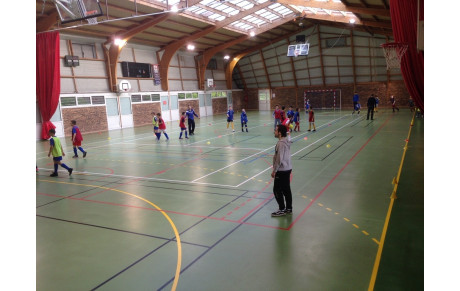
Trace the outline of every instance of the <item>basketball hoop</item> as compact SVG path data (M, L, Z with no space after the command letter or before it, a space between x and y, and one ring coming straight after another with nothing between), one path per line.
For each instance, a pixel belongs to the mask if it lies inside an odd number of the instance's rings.
M300 52L300 50L296 49L294 52L294 56L297 57L298 57L298 56Z
M395 43L386 43L381 45L384 51L384 55L386 59L387 66L387 70L390 70L394 68L396 69L400 68L400 63L403 55L404 55L408 48L408 44L406 43L399 43L393 42Z

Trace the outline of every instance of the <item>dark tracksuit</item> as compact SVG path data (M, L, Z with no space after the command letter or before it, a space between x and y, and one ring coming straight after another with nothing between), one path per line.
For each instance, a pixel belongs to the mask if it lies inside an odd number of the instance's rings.
M374 109L376 105L376 100L374 96L370 96L372 97L369 97L367 103L368 108L367 117L367 121L369 118L369 114L371 114L371 120L373 120Z
M273 190L275 198L279 206L279 210L287 209L292 210L292 194L290 186L290 176L292 169L291 161L290 146L291 142L285 137L279 140L275 148L275 154L273 158L273 169L275 173L274 183ZM285 203L285 199L286 201L286 206Z

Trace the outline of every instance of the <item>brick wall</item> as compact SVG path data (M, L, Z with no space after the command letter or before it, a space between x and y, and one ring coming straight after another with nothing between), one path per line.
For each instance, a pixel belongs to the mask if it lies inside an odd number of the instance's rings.
M191 105L193 109L198 116L200 116L199 104L199 100L197 99L187 99L183 100L179 100L178 104L179 110L179 115L180 117L181 113L188 110L188 105Z
M132 106L133 118L133 122L135 127L138 126L151 125L153 116L151 115L152 111L156 113L161 112L161 105L158 101L154 103L133 103Z
M234 110L242 112L241 111L242 108L245 108L245 110L258 110L259 103L258 102L258 90L256 89L250 89L246 91L236 91L232 92L233 106ZM248 96L248 98L244 97Z
M227 98L213 98L212 101L212 105L213 113L214 115L219 114L226 113L228 109L227 104Z
M62 108L62 115L64 127L65 136L71 136L71 128L72 130L71 120L76 120L78 126L82 134L89 133L104 131L108 131L107 115L105 106L96 106L92 107L70 108Z
M354 88L353 84L348 84L346 85L328 86L324 87L320 86L310 87L302 87L297 89L293 88L276 88L272 90L276 97L271 99L271 108L274 109L275 105L279 104L280 106L285 105L287 109L290 104L295 108L304 106L303 96L305 90L318 90L341 89L341 101L342 109L353 109L353 104L352 99L354 92ZM408 102L409 94L403 81L393 81L388 83L384 82L362 83L356 85L356 91L360 97L361 106L366 107L368 97L372 94L377 95L380 99L379 107L390 107L389 98L393 93L396 97L398 106L403 108L409 106ZM331 100L332 93L326 92L322 93L310 93L309 98L313 107L330 107L330 104L325 104L327 97ZM339 106L339 91L337 91L336 105ZM257 93L257 90L248 90L249 94Z

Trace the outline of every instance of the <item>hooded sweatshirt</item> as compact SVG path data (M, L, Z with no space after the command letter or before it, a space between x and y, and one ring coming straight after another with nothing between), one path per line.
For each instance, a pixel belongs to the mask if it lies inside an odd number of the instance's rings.
M284 137L278 141L278 142L275 147L275 154L273 157L273 166L274 172L281 171L285 171L292 170L291 160L290 147L291 142L286 139L288 138Z

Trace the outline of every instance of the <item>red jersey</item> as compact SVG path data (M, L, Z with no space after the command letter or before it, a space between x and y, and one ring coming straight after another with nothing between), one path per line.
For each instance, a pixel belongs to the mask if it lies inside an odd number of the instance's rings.
M281 119L281 110L277 109L279 110L275 110L274 113L275 120L276 119Z
M287 128L288 132L290 128L289 129L290 124L290 120L289 118L285 118L282 123L282 125L283 125Z
M162 130L166 130L166 126L163 119L160 117L159 118L159 129Z
M185 118L183 115L180 119L180 123L179 124L180 128L186 128L185 123Z
M313 111L309 111L309 122L314 122L314 112Z

